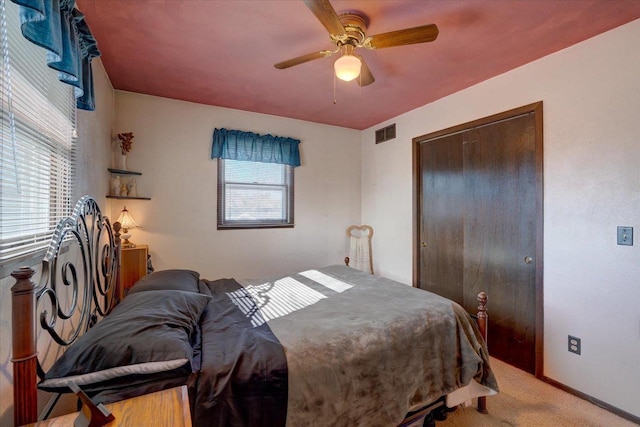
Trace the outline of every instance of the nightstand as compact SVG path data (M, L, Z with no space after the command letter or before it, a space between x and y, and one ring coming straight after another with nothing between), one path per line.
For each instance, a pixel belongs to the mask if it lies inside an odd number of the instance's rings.
M140 427L188 427L192 426L187 387L181 386L105 405L108 410L115 416L115 420L107 425L109 427L133 426ZM79 413L73 413L48 420L35 423L27 426L52 427L72 427Z
M122 300L130 288L142 277L146 275L147 269L148 245L136 245L135 247L123 248L121 258L122 262L120 274L121 280L121 285L119 299Z

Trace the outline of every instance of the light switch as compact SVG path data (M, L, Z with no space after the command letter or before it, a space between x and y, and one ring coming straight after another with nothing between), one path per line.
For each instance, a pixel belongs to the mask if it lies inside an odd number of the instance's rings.
M617 228L617 245L624 245L633 246L633 227L619 226Z

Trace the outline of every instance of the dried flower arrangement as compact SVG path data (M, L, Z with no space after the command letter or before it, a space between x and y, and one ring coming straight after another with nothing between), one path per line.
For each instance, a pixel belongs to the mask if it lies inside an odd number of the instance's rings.
M120 146L122 155L125 155L131 150L134 136L132 132L128 132L126 133L121 133L117 135L119 140L120 140Z

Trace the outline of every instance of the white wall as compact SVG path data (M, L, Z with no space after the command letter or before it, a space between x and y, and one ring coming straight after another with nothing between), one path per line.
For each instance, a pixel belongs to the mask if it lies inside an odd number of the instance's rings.
M85 194L89 194L95 197L101 207L105 206L108 177L106 169L109 165L111 132L114 117L113 110L114 96L113 89L100 60L93 60L96 107L95 111L89 112L79 110L77 120L78 139L77 150L77 179L74 185L74 191L77 198ZM13 391L12 387L13 379L11 359L11 294L10 289L16 281L10 276L0 278L0 426L8 426L13 425ZM38 349L41 355L58 349L49 346L50 340L43 339L38 341ZM40 265L31 266L36 272L36 281L39 276ZM41 404L46 399L39 399Z
M79 110L77 119L78 141L76 153L77 168L76 173L78 178L75 182L74 193L78 198L84 195L90 195L95 198L101 208L106 211L106 197L108 193L109 175L106 169L110 166L111 154L112 130L114 122L114 109L115 95L111 84L100 59L93 62L96 107L94 111Z
M214 279L225 277L249 278L275 275L342 262L346 249L345 227L360 220L361 180L359 131L301 121L126 92L116 91L116 118L115 133L134 132L133 147L127 159L128 169L144 173L137 179L139 195L151 197L152 201L127 201L126 205L133 217L144 228L132 230L132 242L149 245L155 269L186 268L198 271L203 278ZM300 139L301 165L295 169L295 227L286 229L240 230L217 230L216 192L217 178L217 161L210 158L213 129L228 128ZM110 204L114 219L124 204L119 200Z
M380 274L408 283L412 281L412 138L538 101L543 101L544 137L544 375L635 415L640 416L640 253L640 51L640 19L631 23L380 124L362 133L363 221L376 229L374 256ZM398 138L378 145L374 144L374 129L396 122ZM636 243L633 247L616 245L617 225L634 226ZM567 334L582 337L582 356L567 352Z

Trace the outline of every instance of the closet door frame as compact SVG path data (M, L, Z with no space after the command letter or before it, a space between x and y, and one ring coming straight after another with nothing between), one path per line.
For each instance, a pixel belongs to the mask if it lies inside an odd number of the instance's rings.
M420 233L422 210L422 194L420 144L424 141L465 131L474 128L529 113L534 113L535 119L535 156L536 232L535 241L536 245L535 256L536 261L535 280L536 317L535 324L535 376L542 380L543 376L543 334L544 330L543 307L543 102L534 103L490 116L441 130L416 137L412 139L413 212L413 287L419 287L420 271L420 256L421 250ZM491 303L489 294L489 316Z

